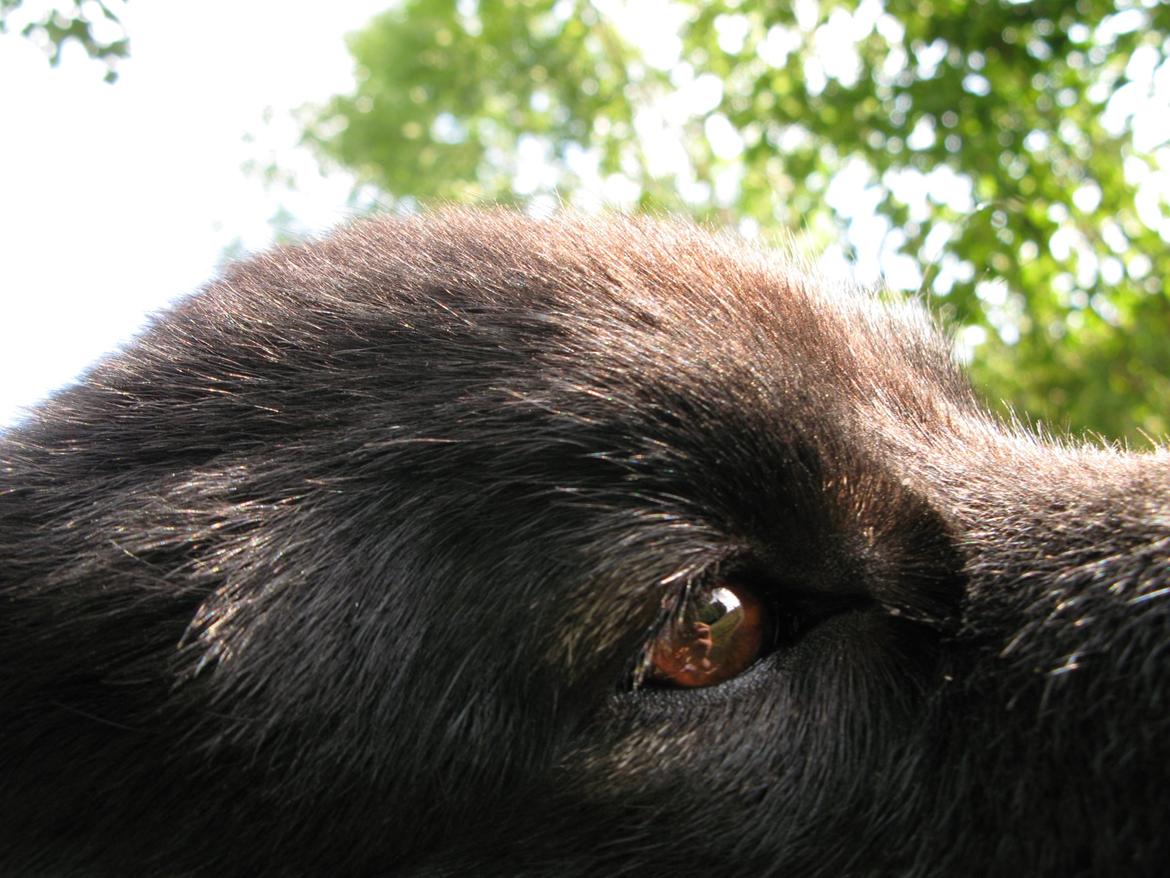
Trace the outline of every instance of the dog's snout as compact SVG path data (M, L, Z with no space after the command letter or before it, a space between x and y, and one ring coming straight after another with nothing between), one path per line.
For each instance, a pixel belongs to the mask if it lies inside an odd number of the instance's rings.
M973 479L981 488L979 498L966 509L959 541L967 556L968 590L965 629L969 636L983 639L1001 680L1003 667L1014 667L1019 676L1050 680L1075 677L1094 681L1089 709L1131 698L1129 688L1155 692L1149 676L1157 672L1154 660L1170 642L1170 457L1163 454L1118 459L1098 452L1069 452L1043 466L989 467Z

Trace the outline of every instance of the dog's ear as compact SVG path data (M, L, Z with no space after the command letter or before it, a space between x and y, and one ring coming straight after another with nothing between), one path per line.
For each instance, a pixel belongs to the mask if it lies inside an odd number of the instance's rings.
M920 310L825 286L791 259L683 224L567 216L542 222L504 211L448 211L426 217L372 220L235 265L0 440L0 870L18 874L381 874L590 875L605 871L679 875L1153 874L1167 858L1165 648L1170 558L1170 458L1048 444L998 424L979 408L939 334Z

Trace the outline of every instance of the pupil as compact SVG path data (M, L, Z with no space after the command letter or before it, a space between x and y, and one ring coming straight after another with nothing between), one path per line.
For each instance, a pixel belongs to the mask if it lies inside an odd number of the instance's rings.
M707 603L699 608L699 620L707 624L713 624L734 612L738 612L742 615L741 602L734 592L724 586L712 590L709 595Z

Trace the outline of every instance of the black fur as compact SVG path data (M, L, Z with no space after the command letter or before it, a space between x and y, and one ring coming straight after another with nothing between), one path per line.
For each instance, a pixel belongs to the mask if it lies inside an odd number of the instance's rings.
M681 224L451 211L421 219L364 221L319 242L275 251L235 266L0 440L0 874L17 876L438 875L613 876L1156 875L1169 861L1170 458L1044 442L984 414L923 314L847 290L824 289L789 260ZM633 689L633 669L669 595L720 570L746 577L778 607L790 636L743 675L710 689Z

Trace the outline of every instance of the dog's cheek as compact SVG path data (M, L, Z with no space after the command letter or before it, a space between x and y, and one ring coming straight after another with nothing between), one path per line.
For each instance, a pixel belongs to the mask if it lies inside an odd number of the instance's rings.
M929 748L922 743L928 708L926 687L938 671L913 643L921 634L886 616L867 611L829 621L794 649L772 655L742 676L709 689L644 691L613 698L605 711L580 731L578 742L563 755L539 814L521 818L536 838L560 839L587 834L619 863L649 857L654 866L684 875L731 861L754 863L763 871L781 863L821 870L835 855L811 845L808 839L846 833L857 836L848 848L852 857L872 846L890 860L889 839L859 835L865 815L884 814L881 824L887 828L901 818L908 797L920 799L927 782Z

